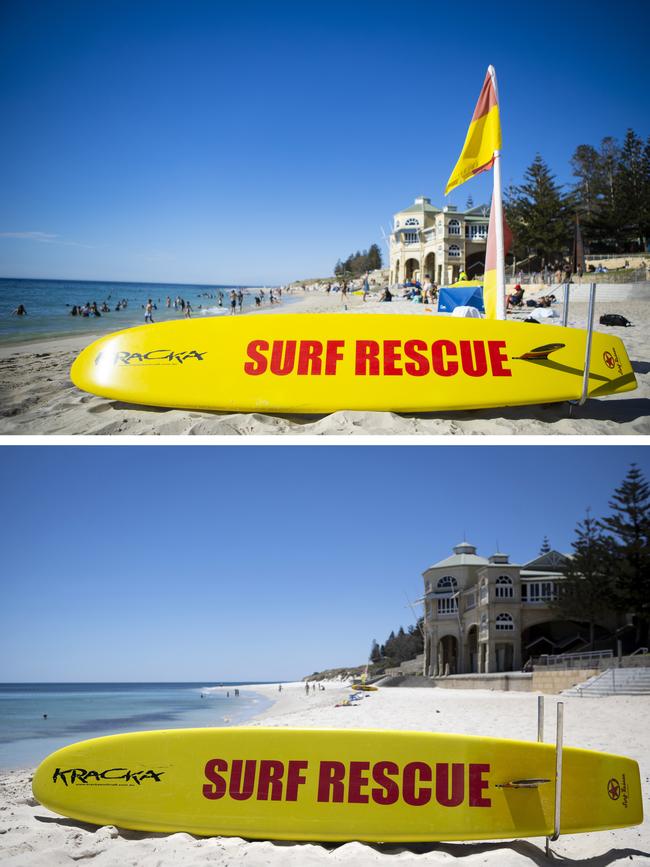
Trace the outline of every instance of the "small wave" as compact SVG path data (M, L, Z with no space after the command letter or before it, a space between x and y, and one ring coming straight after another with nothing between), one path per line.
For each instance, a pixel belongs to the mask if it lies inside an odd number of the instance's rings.
M215 316L224 315L229 312L225 307L221 307L217 306L217 307L202 308L199 312L195 310L195 313L200 312L204 316Z

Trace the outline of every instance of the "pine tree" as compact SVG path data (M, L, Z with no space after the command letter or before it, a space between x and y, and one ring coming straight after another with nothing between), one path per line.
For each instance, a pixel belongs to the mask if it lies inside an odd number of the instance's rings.
M573 175L579 180L574 188L580 212L588 222L593 217L598 206L598 201L602 193L602 184L603 176L600 156L595 148L590 145L578 145L570 162L573 169Z
M600 521L600 526L605 535L610 575L614 586L614 605L620 612L632 614L636 630L636 646L647 646L650 620L650 487L638 467L633 463L625 479L615 491L608 505L613 513Z
M618 223L622 236L621 240L626 247L630 243L645 251L646 237L643 215L645 202L650 181L648 177L643 141L636 135L632 129L628 129L625 140L620 152L620 159L615 176L615 183Z
M560 260L568 253L573 232L573 222L572 217L574 201L572 197L565 196L541 156L537 154L533 162L526 171L524 184L510 189L506 207L507 220L514 234L517 258L523 258L522 254L535 255L541 258L546 265Z
M602 617L610 611L611 590L606 565L606 542L599 526L599 522L591 517L588 510L585 520L577 525L572 557L568 559L564 579L558 584L558 597L551 606L568 619L589 623L590 650L594 650L595 636L595 628Z
M380 248L377 244L372 244L369 249L368 254L368 270L376 270L382 268L382 256Z
M610 250L615 247L620 248L622 244L618 206L618 192L616 186L616 177L620 160L620 148L616 139L610 136L603 138L599 152L599 175L597 199L598 203L592 216L585 226L588 243L594 242L603 249Z
M370 654L370 662L377 663L381 661L381 651L376 639L373 639Z

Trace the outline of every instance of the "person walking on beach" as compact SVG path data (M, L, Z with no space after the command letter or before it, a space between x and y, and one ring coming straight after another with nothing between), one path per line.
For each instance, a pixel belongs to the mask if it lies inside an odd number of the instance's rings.
M237 298L239 311L241 313L242 311L244 295L243 291L240 289L237 294Z
M153 303L151 298L149 298L146 305L145 310L145 316L144 320L145 324L153 324Z
M230 295L231 315L235 315L236 313L237 299L237 295L234 289L232 289Z
M185 309L185 318L191 318L191 314L192 310L189 300L186 304Z
M365 303L369 294L369 281L368 272L366 272L363 283L363 297L362 299Z

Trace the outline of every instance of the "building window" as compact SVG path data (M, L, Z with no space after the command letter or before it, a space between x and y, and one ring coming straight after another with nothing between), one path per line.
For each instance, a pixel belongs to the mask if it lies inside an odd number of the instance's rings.
M542 582L530 582L522 585L522 601L530 603L545 603L557 599L557 587L554 581L544 581Z
M448 254L450 258L454 257L456 258L460 258L461 254L460 246L453 244L448 247Z
M444 593L445 597L437 599L438 615L442 616L455 614L458 609L457 595L452 596L451 594L455 594L458 586L456 578L452 576L443 576L438 581L436 587L437 593Z
M497 578L496 583L496 598L513 598L514 595L511 577L502 575Z
M495 621L495 627L497 631L514 631L514 623L513 619L511 615L506 613L498 614Z
M419 242L418 232L412 231L405 231L404 234L404 244L414 244Z
M444 597L437 600L438 612L439 616L455 615L458 609L457 598Z
M461 229L460 222L455 219L451 219L448 224L448 235L461 235Z
M405 221L404 225L407 226L419 226L419 221L415 218L410 218Z
M471 240L476 239L481 239L485 240L487 237L487 232L488 228L487 225L481 224L467 224L466 227L466 237Z

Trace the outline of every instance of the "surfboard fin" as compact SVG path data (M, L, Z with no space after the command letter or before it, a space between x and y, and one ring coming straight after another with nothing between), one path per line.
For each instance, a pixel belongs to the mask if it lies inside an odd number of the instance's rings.
M515 357L515 360L546 360L551 353L565 347L565 344L559 343L554 343L550 344L546 344L535 348L527 352L520 356Z
M537 778L515 780L500 784L496 784L496 788L538 788L539 785L551 782L551 779Z

